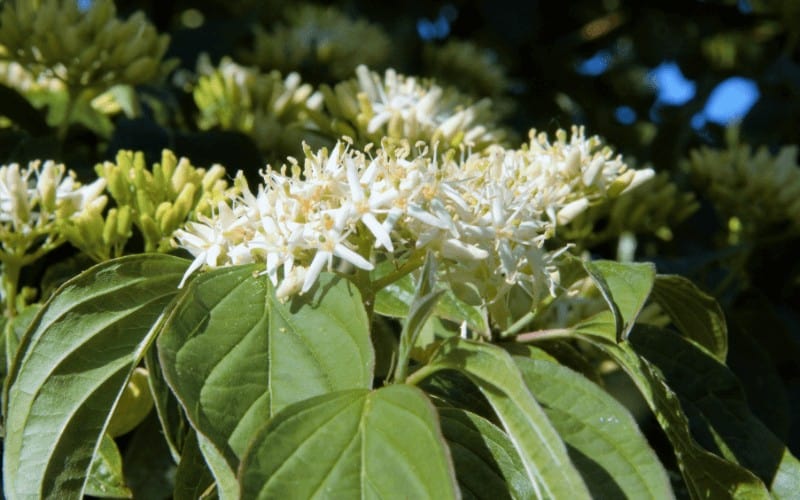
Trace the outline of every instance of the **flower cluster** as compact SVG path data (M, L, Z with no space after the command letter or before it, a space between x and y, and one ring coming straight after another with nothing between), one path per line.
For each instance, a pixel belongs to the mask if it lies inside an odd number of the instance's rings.
M277 71L264 74L255 69L242 66L226 57L216 67L212 66L208 58L203 55L198 62L199 78L193 92L194 99L199 109L198 125L203 129L218 127L227 130L235 130L251 136L261 151L280 151L287 154L298 152L297 147L307 136L306 129L311 126L308 113L321 107L321 96L308 84L303 84L297 72L284 77Z
M278 25L270 33L258 27L254 33L254 49L245 57L262 68L287 72L303 70L303 74L324 72L329 73L318 75L323 79L341 80L350 76L358 63L374 66L382 65L387 58L390 47L389 39L379 27L362 19L352 20L336 8L306 4L288 8L285 14L287 25Z
M159 34L140 11L125 21L118 20L113 0L96 0L83 12L74 0L10 0L5 2L0 17L0 44L5 47L8 57L22 64L36 76L56 77L73 89L101 87L108 88L115 84L136 84L149 81L159 74L162 57L167 50L168 36Z
M101 179L82 187L77 181L73 172L67 172L65 166L51 161L32 161L26 168L16 164L0 166L0 251L0 259L4 262L12 261L19 266L28 264L66 241L61 231L65 225L85 212L102 211L108 199L102 193L106 182Z
M495 302L517 284L535 298L554 290L558 282L554 260L563 249L547 250L543 244L554 235L556 225L574 216L601 192L620 192L649 173L630 170L607 149L597 150L599 138L586 139L581 129L575 129L569 141L563 131L552 145L544 135L535 135L529 146L515 151L496 146L457 158L452 150L443 155L421 143L414 148L402 147L357 150L340 141L330 152L326 148L315 152L306 146L304 165L292 160L278 171L269 167L262 173L264 181L253 194L241 175L236 182L242 192L227 203L220 203L212 217L201 217L175 233L178 244L196 257L186 276L203 266L213 267L262 261L280 297L310 290L322 269L333 269L335 257L343 265L370 271L378 261L399 261L429 250L438 255L445 280L476 285L486 303Z
M413 142L423 141L431 145L437 143L446 148L468 145L477 150L485 148L492 144L502 144L507 134L505 130L495 125L495 118L491 110L491 102L487 99L475 102L452 87L441 87L433 82L399 74L394 69L388 69L383 77L361 64L356 70L357 78L339 83L333 88L323 85L320 89L324 96L325 109L331 116L319 128L332 127L335 135L346 135L354 137L357 144L363 147L370 142L379 143L385 138Z
M723 151L704 148L692 151L685 165L700 189L707 195L718 211L725 218L735 218L742 226L743 231L751 235L767 233L784 228L800 232L800 167L797 162L798 146L786 146L773 156L764 146L753 153L749 145L739 144L733 130L729 139L729 147Z

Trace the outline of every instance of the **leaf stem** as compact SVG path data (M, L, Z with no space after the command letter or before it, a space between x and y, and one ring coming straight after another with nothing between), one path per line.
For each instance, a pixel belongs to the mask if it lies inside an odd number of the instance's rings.
M553 329L541 330L520 334L516 336L515 340L522 343L533 342L540 340L561 338L565 338L573 336L573 330L566 328Z
M500 337L503 338L515 335L524 329L524 327L534 319L536 315L534 311L530 311L517 320L504 331L500 333Z
M420 383L426 378L432 375L441 368L431 365L424 365L417 370L411 374L405 379L404 383L411 385L417 385Z

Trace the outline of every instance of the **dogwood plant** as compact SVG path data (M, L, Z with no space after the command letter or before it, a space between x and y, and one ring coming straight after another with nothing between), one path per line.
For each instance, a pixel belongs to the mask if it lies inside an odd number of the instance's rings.
M759 498L792 492L797 460L784 450L776 463L778 475L754 474L738 461L708 452L692 434L681 402L695 405L731 450L754 453L740 437L750 431L769 445L758 455L774 457L776 438L767 430L747 423L752 417L730 386L725 322L715 301L681 277L656 274L653 264L579 260L557 236L559 229L587 209L640 186L653 172L629 168L598 139L575 129L549 137L532 131L530 141L517 150L495 146L476 152L386 142L380 147L357 148L343 138L330 149L305 149L305 158L262 170L260 183L251 187L240 173L229 190L218 168L196 169L166 153L151 172L129 152L97 170L105 175L115 200L140 222L151 214L145 194L165 196L154 213L159 222L171 210L193 215L172 236L191 259L162 254L135 254L105 261L68 280L44 305L6 323L5 341L11 355L4 390L4 492L9 499L43 496L130 496L115 438L130 431L163 441L176 468L173 495L181 497L264 498L315 494L455 498L471 490L522 498L584 498L622 491L627 497L672 498L673 482L628 411L599 386L564 365L580 359L586 376L597 377L588 360L599 355L628 373L676 452L678 470L691 496ZM25 186L3 191L4 231L47 225L54 204L69 212L104 202L102 180L79 189L49 162L44 168L3 167L5 186ZM698 370L715 381L711 400L686 385L685 369ZM196 184L206 192L191 204L180 198Z

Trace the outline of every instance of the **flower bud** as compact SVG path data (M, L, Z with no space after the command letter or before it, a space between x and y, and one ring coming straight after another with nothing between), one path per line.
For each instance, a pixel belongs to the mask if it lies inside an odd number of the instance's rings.
M118 210L115 208L111 208L106 217L102 233L102 240L107 245L113 244L117 238Z
M172 202L164 201L159 204L155 211L154 218L156 221L160 221L165 215L168 211L172 209Z
M158 62L154 59L148 56L145 56L132 63L122 71L121 80L122 81L129 84L135 84L144 82L152 78L155 74L158 67Z
M156 207L154 206L153 201L150 196L146 189L143 189L137 185L138 189L136 191L136 206L137 210L140 215L149 215L151 216L155 214Z
M159 242L161 239L162 235L157 224L150 215L145 214L140 216L138 226L142 233L145 240L145 251L150 252L155 251Z
M180 193L185 186L193 182L193 174L195 174L195 170L186 158L181 158L170 180L172 192L176 193Z
M178 217L182 220L186 218L191 211L195 203L195 196L197 192L197 187L193 184L185 184L175 201L174 206L178 213Z

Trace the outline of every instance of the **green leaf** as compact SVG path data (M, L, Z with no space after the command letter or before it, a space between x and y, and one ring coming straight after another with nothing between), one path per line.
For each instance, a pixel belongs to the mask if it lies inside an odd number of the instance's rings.
M153 348L147 351L144 358L145 366L149 374L148 381L156 410L157 415L166 444L169 448L171 457L175 462L179 461L186 436L193 431L178 400L170 389L164 377L158 358L157 349Z
M110 498L132 498L132 492L125 484L122 469L122 459L116 444L108 434L104 434L97 451L93 459L85 489L85 494L97 497Z
M348 281L333 274L322 273L313 289L284 303L274 297L274 292L269 295L270 324L269 347L270 357L269 372L271 415L292 403L317 395L340 390L372 387L374 363L374 354L370 338L368 320L362 299L356 287Z
M800 489L800 462L789 452L787 448L749 409L739 382L726 366L699 348L673 332L653 327L637 327L631 336L631 344L636 351L650 361L664 374L666 381L679 396L683 405L692 408L702 419L697 426L708 426L706 431L716 441L708 445L717 447L718 454L751 470L767 484L775 498L795 498Z
M690 493L695 498L770 498L766 488L758 478L746 469L719 457L702 448L691 435L687 418L677 396L652 364L637 354L628 343L617 344L616 340L615 323L612 314L604 311L577 326L574 332L576 337L590 342L613 358L631 378L648 404L672 445L679 467Z
M106 422L130 375L152 340L160 315L176 292L189 261L165 255L137 255L110 261L91 268L68 282L55 294L38 315L23 339L7 381L7 431L4 449L4 485L7 498L81 495L94 452L103 434Z
M435 290L436 270L432 255L429 253L424 264L417 288L413 298L409 312L400 335L397 364L394 376L395 382L404 382L411 352L419 336L444 290Z
M155 413L151 413L139 427L127 439L127 444L123 457L125 479L127 484L132 491L135 499L159 500L171 498L173 493L176 471L175 462L172 458L157 417Z
M254 432L283 406L320 394L345 389L370 387L372 382L373 355L363 303L355 287L347 281L330 274L322 274L316 286L307 293L283 303L276 299L268 278L257 274L258 266L237 266L214 270L200 275L189 284L166 323L157 345L161 367L166 380L183 407L189 420L198 433L198 444L223 491L220 496L237 494L223 485L232 485L239 461Z
M615 319L615 336L618 343L627 338L634 323L651 292L655 278L655 266L651 263L624 263L600 260L583 262L585 269L596 285L609 306Z
M725 362L728 350L728 335L725 317L721 307L715 299L703 292L687 278L676 275L657 275L653 289L652 298L669 316L673 323L683 335L695 341L715 355L720 361Z
M407 318L415 293L415 285L411 275L407 275L381 289L376 295L374 310L377 314L397 318ZM488 332L488 325L480 307L468 304L460 299L451 291L447 289L438 302L434 311L435 316L457 323L465 321L471 330L482 334Z
M528 478L536 488L536 496L542 498L590 498L589 493L581 477L569 458L565 445L539 405L526 387L521 374L509 354L499 347L465 340L458 337L453 337L444 342L433 356L430 363L412 376L417 378L444 369L456 370L466 375L476 384L492 406L523 461Z
M448 444L455 468L458 481L463 497L491 500L505 498L527 499L534 496L535 492L512 442L504 432L486 419L474 413L465 410L453 408L441 408L439 414L442 432Z
M619 498L654 499L673 498L673 494L666 472L629 412L608 393L581 375L559 364L542 359L530 359L514 357L528 387L542 406L554 426L566 443L573 461L582 475L594 498Z
M398 384L371 391L361 389L335 392L306 400L287 407L273 418L256 436L242 462L239 474L243 498L391 498L454 498L458 495L454 471L438 424L436 412L424 393L414 387Z
M176 500L194 500L201 497L208 490L213 489L214 479L205 461L198 445L196 433L190 432L187 436L175 475L175 486L173 497Z

